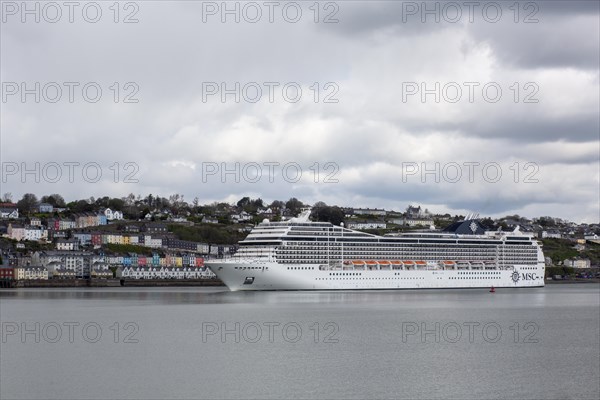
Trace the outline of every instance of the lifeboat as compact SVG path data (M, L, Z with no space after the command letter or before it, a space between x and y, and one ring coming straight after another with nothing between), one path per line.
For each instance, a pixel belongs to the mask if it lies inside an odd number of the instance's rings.
M376 262L379 264L379 268L382 269L390 270L391 269L391 265L390 261L386 260L380 260Z

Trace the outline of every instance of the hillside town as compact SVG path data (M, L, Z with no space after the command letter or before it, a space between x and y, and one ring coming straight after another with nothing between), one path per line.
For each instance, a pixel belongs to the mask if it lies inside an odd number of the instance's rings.
M124 198L93 198L66 203L58 193L40 198L30 193L15 203L7 192L0 203L0 280L126 279L131 280L170 280L215 279L214 274L204 266L205 259L227 257L236 252L238 242L258 223L264 220L285 221L310 208L312 219L337 224L344 223L347 228L381 234L407 231L441 229L464 218L477 218L489 230L518 230L531 233L543 242L549 276L565 276L590 277L597 272L600 262L600 224L579 224L552 217L527 218L515 215L495 219L435 213L418 205L408 205L396 210L329 206L322 202L309 205L295 198L284 201L275 200L268 204L261 199L242 198L236 204L220 203L200 205L197 198L189 204L180 194L166 198L150 195L144 198L132 194Z

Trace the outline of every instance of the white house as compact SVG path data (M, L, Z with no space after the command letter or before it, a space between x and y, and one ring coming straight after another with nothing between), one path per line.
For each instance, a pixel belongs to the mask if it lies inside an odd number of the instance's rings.
M39 212L42 213L51 213L54 211L54 207L51 204L47 203L40 203L38 207Z
M543 238L554 238L558 239L562 238L562 236L560 232L556 231L542 231L541 236Z
M385 229L387 228L387 224L385 222L377 221L348 221L346 226L350 229Z
M26 226L24 230L24 235L23 239L26 240L37 241L42 240L46 240L48 236L48 232L44 227L38 226Z
M114 211L109 208L106 208L104 211L104 215L105 215L107 220L109 221L114 220L122 220L123 218L123 214L121 211L115 210Z
M23 239L25 235L25 229L22 225L9 223L7 230L7 234L6 234L8 238L19 241L23 240Z
M368 215L383 216L387 215L385 209L380 209L374 208L376 209L362 208L354 208L353 211L354 215Z
M76 225L76 222L72 220L65 220L61 219L59 222L59 230L64 230L75 229Z
M93 263L97 261L103 260L103 256L95 255L89 252L77 251L44 251L40 252L35 252L32 257L32 263L41 265L47 267L50 263L55 262L59 263L61 267L74 272L77 277L89 277Z
M42 226L41 221L41 219L36 217L31 217L30 220L29 224L32 226Z
M145 235L144 238L144 245L145 247L156 248L161 248L163 243L162 238L158 237L153 237L149 235Z
M589 259L566 259L568 260L564 260L564 265L568 267L579 268L589 268L591 267L591 263Z
M93 261L90 271L90 276L94 278L112 278L113 274L109 267L109 264L103 261L98 260L100 261Z
M4 206L0 207L0 219L18 219L19 217L19 212L17 207L15 206Z
M392 219L390 222L394 224L400 225L404 225L412 227L419 226L430 226L434 224L434 221L430 218L401 218L397 219Z
M79 240L75 239L67 239L59 238L56 242L56 249L60 251L74 251L79 249Z
M240 212L242 213L237 214L233 214L231 215L231 219L232 221L237 223L250 221L252 218L252 216L248 213L245 211Z
M7 236L11 239L19 241L26 240L34 241L45 240L48 238L48 232L45 227L39 226L34 226L28 225L23 227L23 226L16 224L9 224L7 231Z

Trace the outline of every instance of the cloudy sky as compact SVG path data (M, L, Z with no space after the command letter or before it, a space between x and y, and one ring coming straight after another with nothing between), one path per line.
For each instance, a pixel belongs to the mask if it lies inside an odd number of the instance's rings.
M270 200L297 197L303 201L402 210L409 204L419 204L437 212L478 212L486 217L518 213L530 217L551 215L579 222L599 222L600 147L599 128L599 3L595 1L478 2L474 7L462 2L423 2L362 1L249 3L245 2L154 1L114 2L78 2L71 8L61 3L29 2L25 11L21 2L2 2L1 38L1 193L11 192L16 200L28 191L40 195L59 192L69 199L93 197L181 193L189 200L234 202L245 195Z

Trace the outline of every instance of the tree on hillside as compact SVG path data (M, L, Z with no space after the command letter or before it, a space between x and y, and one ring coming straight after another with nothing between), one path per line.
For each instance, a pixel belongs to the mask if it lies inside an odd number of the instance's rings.
M1 202L6 203L12 203L12 193L8 192L6 193L4 193L2 197Z
M255 199L257 200L253 200L251 201L252 207L256 208L256 209L264 207L264 203L262 199L260 198Z
M300 213L301 209L304 205L301 201L294 197L291 197L286 203L286 207L292 214L296 216Z
M285 203L282 201L278 200L274 200L269 206L272 210L278 209L279 210L284 207L285 207Z
M54 207L58 207L61 208L66 206L66 203L62 195L58 194L50 194L52 195L42 196L41 201L42 203L46 203L50 204Z
M35 194L27 193L23 195L22 199L17 202L17 206L20 211L25 214L29 214L36 211L39 203L37 198Z
M237 207L242 208L242 209L250 204L250 198L246 196L241 199L236 203Z
M494 230L496 229L496 225L492 219L488 217L486 218L484 218L479 221L486 230Z
M109 200L107 206L112 210L124 211L123 210L125 206L125 202L122 199L118 198L113 198Z
M319 201L313 205L313 210L318 209L316 210L327 207L327 204L325 202Z
M316 208L313 207L313 210L311 214L316 221L326 222L330 222L334 225L339 225L344 219L344 213L339 207L335 206L320 206Z
M127 197L123 198L123 202L124 201L126 205L130 206L134 204L135 200L135 195L132 193L130 193Z
M72 202L71 202L67 204L67 206L71 212L75 213L90 212L94 210L94 205L85 200L80 200Z

